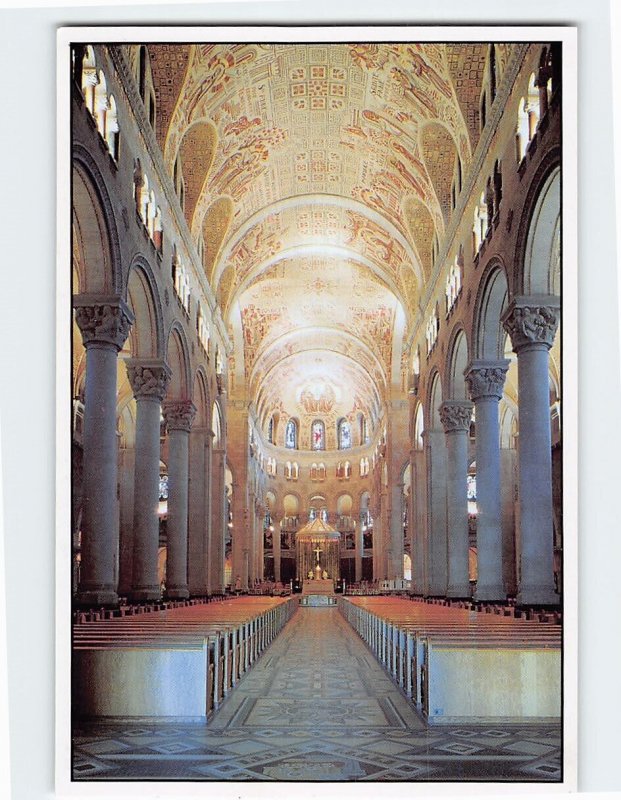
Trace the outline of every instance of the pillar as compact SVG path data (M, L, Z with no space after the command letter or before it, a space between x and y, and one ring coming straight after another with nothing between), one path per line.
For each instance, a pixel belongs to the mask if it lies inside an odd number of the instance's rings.
M167 533L167 570L166 593L170 599L185 599L189 597L188 578L188 504L189 436L196 409L191 400L166 401L163 411L168 433L168 463L169 487Z
M520 605L556 605L560 599L555 591L553 565L553 518L551 440L549 394L549 351L554 341L560 317L558 297L516 297L503 315L502 322L510 336L518 361L519 422L518 452L520 524L520 554L521 568L517 600Z
M211 578L210 591L215 592L223 592L225 549L224 551L225 528L228 524L228 518L225 512L226 503L225 492L225 451L221 446L213 447L211 454L212 464L212 475L210 500L211 504L210 568L210 574ZM233 571L231 584L235 585L236 575L241 573ZM237 525L234 515L234 524Z
M425 445L427 484L427 542L426 555L427 593L431 596L442 597L446 595L448 577L447 572L447 560L448 556L447 541L446 470L446 456L445 435L443 431L429 430L423 432L423 440Z
M206 437L209 432L203 427L197 428L193 426L189 439L189 486L188 509L188 584L190 596L203 596L208 593L207 558L207 550L208 525L205 504L206 472Z
M76 322L81 331L86 352L86 380L83 437L83 507L81 533L81 568L77 599L81 605L115 605L118 601L116 586L116 557L118 550L118 528L115 511L117 502L117 445L116 420L117 356L127 337L133 320L133 314L120 296L82 296L74 299Z
M505 359L498 361L473 361L466 370L466 381L471 397L475 404L476 436L477 568L478 574L475 598L482 601L501 601L506 599L506 587L503 575L503 543L499 416L498 404L502 395L507 370L510 362Z
M403 579L403 562L404 550L403 519L404 485L402 481L395 481L390 489L391 507L389 510L390 532L390 541L389 554L387 566L387 577L391 580Z
M158 514L160 454L160 427L161 405L172 372L162 360L141 360L133 359L127 362L128 375L136 403L136 417L133 530L131 599L135 602L158 600L161 594L158 575L159 518Z
M360 583L362 579L362 566L364 546L362 523L359 515L357 522L353 522L355 526L354 531L355 555L355 582Z
M448 575L447 596L454 598L470 598L468 559L469 548L468 531L467 482L468 460L468 433L472 416L473 405L470 401L450 400L442 403L439 410L446 437L447 461L446 506L448 561Z

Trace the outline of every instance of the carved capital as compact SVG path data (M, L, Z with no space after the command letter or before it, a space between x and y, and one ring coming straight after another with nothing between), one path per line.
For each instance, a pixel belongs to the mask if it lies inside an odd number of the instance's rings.
M81 331L85 347L94 344L101 344L113 346L118 350L122 348L134 319L134 315L120 296L90 297L85 295L74 298L74 305L76 312L76 321Z
M497 361L473 361L465 371L465 379L471 399L474 401L485 398L495 398L499 400L502 396L506 374L510 364L508 358Z
M525 346L539 344L551 349L560 319L560 310L557 298L549 297L516 297L514 301L504 313L502 317L503 326L511 338L513 348L517 354Z
M161 402L165 396L171 375L171 370L163 360L145 360L131 359L126 362L128 376L135 398L155 398Z
M162 411L166 424L167 430L179 430L189 432L196 414L197 409L191 401L186 400L180 401L168 401L164 403Z
M446 433L450 433L469 430L472 414L473 404L469 401L462 401L450 400L442 403L439 409L442 424Z

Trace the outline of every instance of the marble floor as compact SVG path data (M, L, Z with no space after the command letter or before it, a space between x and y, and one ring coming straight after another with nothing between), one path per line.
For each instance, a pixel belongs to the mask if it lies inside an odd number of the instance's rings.
M559 726L453 726L428 728L405 696L334 607L300 608L287 626L207 724L118 720L80 726L74 731L73 780L312 781L561 781L561 731Z

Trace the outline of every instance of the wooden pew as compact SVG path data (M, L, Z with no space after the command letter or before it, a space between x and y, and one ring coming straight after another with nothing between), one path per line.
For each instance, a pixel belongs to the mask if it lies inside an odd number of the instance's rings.
M289 598L256 597L235 599L216 604L187 606L162 612L76 624L73 629L73 686L74 710L79 716L92 717L134 716L139 717L204 717L214 711L291 617L298 606Z
M499 720L521 722L545 718L556 720L560 715L560 698L561 628L556 625L543 624L536 620L524 620L493 613L485 614L438 604L411 604L400 599L383 597L340 599L339 609L404 691L430 722L447 723Z

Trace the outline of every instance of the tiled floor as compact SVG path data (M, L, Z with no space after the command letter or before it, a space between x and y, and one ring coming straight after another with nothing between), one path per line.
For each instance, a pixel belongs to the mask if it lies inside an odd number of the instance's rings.
M262 781L266 780L347 781L557 781L561 779L560 726L495 726L428 728L402 693L335 608L301 608L208 724L130 723L126 720L83 726L74 733L74 780L150 780Z

